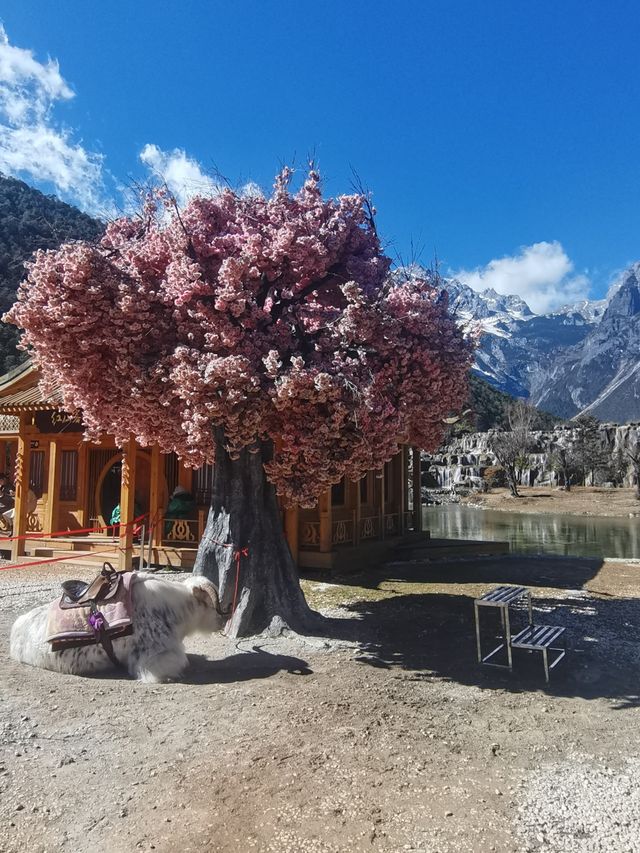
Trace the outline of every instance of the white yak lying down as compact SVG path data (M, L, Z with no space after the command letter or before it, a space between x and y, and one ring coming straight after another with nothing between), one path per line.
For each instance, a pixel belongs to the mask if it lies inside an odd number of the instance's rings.
M181 583L161 578L149 573L135 572L131 577L131 603L133 631L130 635L112 639L113 650L122 668L127 670L131 676L145 682L159 682L179 678L189 664L182 640L190 634L215 632L223 628L229 616L221 613L216 585L202 577L191 577ZM18 618L12 627L9 653L14 660L37 667L64 673L88 676L115 668L101 644L53 651L47 639L49 603L35 608Z

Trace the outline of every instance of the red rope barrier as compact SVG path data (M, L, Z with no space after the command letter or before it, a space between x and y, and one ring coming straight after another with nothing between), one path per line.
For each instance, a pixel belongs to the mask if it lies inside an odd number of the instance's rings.
M75 535L94 532L100 532L122 527L125 528L131 525L137 524L142 520L147 517L148 513L144 513L130 522L107 525L101 527L87 528L72 530L57 531L49 533L43 532L35 532L24 534L17 536L5 537L0 534L0 542L18 541L29 539L55 538L61 536Z
M52 558L48 558L43 560L39 560L26 563L22 563L0 566L0 570L20 569L37 565L42 565L60 562L67 562L82 557L86 557L89 553L92 556L103 556L112 554L112 551L106 551L104 552L82 552L75 555Z
M14 541L22 539L41 538L52 538L57 535L86 532L97 532L110 529L119 526L125 527L131 524L136 524L150 514L146 513L123 525L109 525L99 528L89 528L73 531L65 531L48 534L40 533L16 537L8 537L3 541ZM102 556L112 553L110 552L83 552L76 555L60 557L15 564L0 566L0 570L18 569L60 562L66 562L83 557L89 553L93 556ZM236 611L241 559L248 556L250 550L246 546L234 550L232 556L236 564L236 573L232 609L232 615ZM160 513L158 511L151 521L150 530L150 536L159 520ZM234 548L233 543L224 543L213 539L213 543L225 548Z
M149 549L149 557L147 561L147 566L151 565L151 550L153 546L153 535L158 523L162 521L163 513L161 509L157 509L153 516L150 515L150 520L148 533ZM143 542L142 559L142 564L140 568L144 568L144 544Z

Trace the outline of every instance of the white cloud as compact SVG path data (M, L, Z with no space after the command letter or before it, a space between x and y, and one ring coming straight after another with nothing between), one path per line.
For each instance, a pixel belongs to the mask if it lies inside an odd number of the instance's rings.
M71 131L56 123L51 115L57 101L66 101L74 97L74 93L60 73L58 63L50 58L44 63L39 62L30 50L16 47L10 44L4 28L0 24L0 172L53 185L55 192L91 212L102 212L107 206L103 196L102 156L89 151L73 140Z
M180 206L184 206L193 196L214 196L224 188L225 184L217 181L207 174L199 163L187 154L185 150L178 148L168 151L164 151L154 144L149 143L144 146L139 156L141 161L155 177L163 181L174 196ZM254 182L249 181L237 190L240 195L246 197L263 197L262 189Z
M154 175L165 183L170 191L175 197L179 205L183 206L190 198L197 195L206 196L214 195L220 191L221 185L206 174L196 160L190 158L184 150L177 148L170 151L164 151L154 144L146 144L139 155L142 162Z
M255 182L250 181L244 184L240 190L240 195L246 198L264 198L264 193L261 187Z
M471 270L463 270L453 273L461 282L480 292L490 288L503 295L519 295L535 313L546 313L566 305L588 298L590 282L586 275L574 273L574 264L558 241L537 243L522 247L516 255L494 259L484 266Z

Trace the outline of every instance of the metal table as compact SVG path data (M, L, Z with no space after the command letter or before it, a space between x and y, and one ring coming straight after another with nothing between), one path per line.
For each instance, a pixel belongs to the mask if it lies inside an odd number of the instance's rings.
M524 587L501 586L474 600L474 606L478 662L483 664L512 670L512 646L510 616L510 607L519 602L526 600L528 607L529 626L533 625L531 596L529 590ZM483 607L499 608L502 625L502 642L487 654L483 655L481 642L480 621L480 610ZM506 649L507 659L506 665L489 660L502 649Z

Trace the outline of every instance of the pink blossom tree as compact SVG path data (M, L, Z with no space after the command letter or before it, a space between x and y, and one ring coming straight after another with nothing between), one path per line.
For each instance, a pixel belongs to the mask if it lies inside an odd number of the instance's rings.
M89 439L111 433L119 444L133 436L143 446L155 443L193 466L215 462L212 504L194 570L219 583L223 605L231 602L235 580L234 548L248 548L241 565L239 603L227 631L235 636L286 625L301 632L316 629L318 618L306 605L283 531L277 496L287 505L313 506L320 494L343 477L356 481L371 469L379 470L406 442L433 451L443 434L442 418L459 409L466 397L466 376L473 348L449 314L446 297L425 280L393 281L377 235L368 200L360 194L324 200L316 171L311 170L299 192L290 188L291 171L282 171L269 198L226 190L212 198L195 198L181 211L171 197L158 193L148 199L140 216L111 222L100 244L72 243L36 255L7 319L23 330L22 343L42 372L44 388L59 387L66 411L82 413Z

